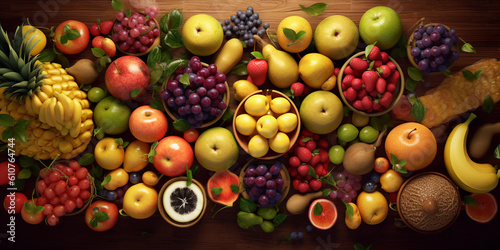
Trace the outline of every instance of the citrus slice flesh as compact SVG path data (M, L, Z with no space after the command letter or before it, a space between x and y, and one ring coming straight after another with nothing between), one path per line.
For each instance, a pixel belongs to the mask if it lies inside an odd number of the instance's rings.
M336 205L330 200L321 198L313 201L310 206L308 214L311 224L317 228L322 230L326 230L331 228L335 223L337 219L338 215ZM315 207L318 203L322 206L322 210L321 214L315 215L314 213Z
M471 196L477 204L477 206L473 206L468 204L465 205L466 214L473 220L480 223L486 223L492 220L496 216L498 209L496 198L490 193L477 193L475 194L471 194Z

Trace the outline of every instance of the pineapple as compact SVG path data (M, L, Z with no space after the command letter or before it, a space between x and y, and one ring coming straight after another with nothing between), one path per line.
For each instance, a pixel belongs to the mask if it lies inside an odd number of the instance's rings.
M31 52L35 44L32 38L28 40L22 33L22 25L16 29L12 42L10 41L7 34L0 25L0 113L9 114L16 120L23 118L32 121L27 129L29 141L25 143L16 141L14 148L16 155L22 154L37 159L52 159L56 157L64 159L71 159L85 150L91 139L94 126L92 119L92 113L86 93L80 90L73 77L62 68L60 64L47 62L41 63L37 60L37 56L32 57ZM0 127L0 134L5 128Z

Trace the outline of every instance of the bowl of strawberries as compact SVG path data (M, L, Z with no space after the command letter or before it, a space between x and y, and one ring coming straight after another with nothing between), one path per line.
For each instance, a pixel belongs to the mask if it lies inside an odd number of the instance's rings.
M345 104L354 112L368 116L379 116L387 113L394 108L404 92L404 74L397 62L385 52L381 52L377 46L369 45L364 52L360 52L348 59L340 70L337 78L339 91L341 97Z

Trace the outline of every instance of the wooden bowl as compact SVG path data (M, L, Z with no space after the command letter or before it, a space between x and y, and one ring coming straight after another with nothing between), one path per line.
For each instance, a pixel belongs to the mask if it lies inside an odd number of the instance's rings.
M437 172L425 172L413 176L403 183L398 193L397 200L398 213L405 224L412 229L418 232L427 234L440 232L450 227L458 217L461 210L461 197L458 187L446 176Z
M301 124L300 116L299 111L291 99L284 94L276 90L265 89L267 90L259 90L250 94L243 99L239 104L234 114L232 128L233 126L233 132L237 141L239 145L245 152L249 153L248 144L251 136L247 136L242 134L237 131L235 122L238 115L246 113L245 111L244 104L249 97L258 94L271 95L272 98L283 97L287 99L290 103L291 107L289 112L294 113L297 117L297 127L292 131L287 134L290 140L290 144L288 150L290 150L295 143L299 136ZM265 156L257 158L263 160L269 160L277 158L283 155L285 153L276 153L270 149Z
M203 128L208 127L214 124L221 118L228 108L229 107L230 95L230 89L228 84L226 80L225 84L226 88L226 92L223 97L223 101L227 104L225 109L222 111L221 115L212 120L208 122L203 123L199 128ZM166 100L162 100L163 105L166 112L169 117L174 121L180 120L180 116L176 113L171 111L169 106L167 105ZM209 65L207 64L202 62L202 66L206 67ZM167 82L172 79L172 76L166 80ZM163 91L166 86L166 84L164 84L164 88L162 89Z
M199 222L203 216L206 210L207 202L207 197L205 189L202 184L198 180L192 179L191 185L196 185L201 189L203 196L203 207L201 212L199 216L195 219L189 222L181 223L174 220L167 214L163 205L163 198L165 191L169 185L175 182L180 181L187 181L187 177L183 176L179 176L171 179L166 182L162 187L158 195L158 209L161 215L165 221L172 225L177 227L184 228L192 226Z
M116 43L116 48L122 53L127 55L136 56L142 56L148 54L154 47L159 46L160 42L160 36L157 36L154 41L152 45L149 48L149 49L144 52L136 53L131 53L121 50L119 45L117 44ZM156 24L156 26L159 30L160 26L157 20L155 19L153 19ZM119 21L115 21L115 25L117 22ZM113 32L114 34L114 30L113 28Z
M414 61L414 57L415 56L411 55L411 51L416 45L416 41L413 36L414 32L418 31L418 26L423 25L426 29L429 25L430 26L442 25L448 32L450 29L449 27L443 24L437 23L427 23L426 25L424 19L422 19L415 25L416 29L412 31L409 35L409 37L407 43L407 56L409 60L411 65L416 68L419 69L418 64ZM450 49L452 50L450 51L459 51L458 43L455 43ZM446 68L448 69L452 67L455 61L451 61L450 65ZM429 73L431 74L436 73L442 73L439 71L433 71Z
M343 93L342 86L343 74L345 69L349 64L352 59L358 57L362 57L366 52L359 52L347 60L339 71L337 79L337 84L340 96L346 106L354 112L367 116L371 117L380 116L385 114L389 112L396 106L400 99L405 89L404 73L398 63L391 57L388 59L393 62L396 66L396 67L400 74L400 79L396 87L396 88L391 105L386 109L382 111L378 112L372 112L370 113L359 110L354 107L348 102Z
M288 171L285 165L281 163L281 167L280 174L284 182L281 192L282 196L280 200L276 201L276 205L280 204L281 202L285 200L287 196L290 189L290 183L291 179ZM273 165L276 161L274 160L261 160L253 159L245 164L241 171L239 175L240 182L244 187L244 183L243 180L245 176L245 172L248 166L252 164L256 165L263 164L267 165L268 167ZM244 190L241 194L244 198L249 199L251 199L250 198L246 190ZM261 206L257 203L256 204L257 206Z

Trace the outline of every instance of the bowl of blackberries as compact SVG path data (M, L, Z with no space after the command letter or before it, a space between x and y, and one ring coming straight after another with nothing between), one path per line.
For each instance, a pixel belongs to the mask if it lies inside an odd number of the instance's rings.
M285 166L280 161L274 160L261 160L255 159L248 162L242 169L239 176L240 182L244 185L245 191L241 194L244 198L249 199L255 202L258 207L271 207L280 204L286 197L290 188L290 176Z
M176 121L180 119L186 120L192 128L204 128L212 125L220 119L228 107L230 98L229 87L226 81L226 76L224 73L217 71L217 66L214 64L208 64L201 62L197 55L190 58L187 68L178 67L172 75L163 86L160 95L166 112L172 120Z
M407 44L407 54L410 62L413 66L421 71L425 75L436 72L443 72L450 68L454 62L459 58L459 54L458 43L460 39L455 29L449 27L445 25L436 23L431 23L423 25L419 25L415 31L411 34Z

